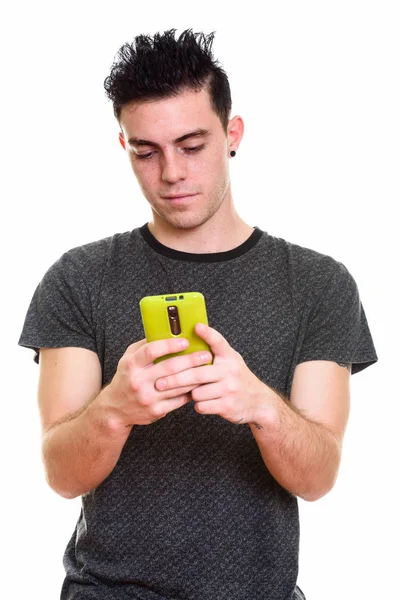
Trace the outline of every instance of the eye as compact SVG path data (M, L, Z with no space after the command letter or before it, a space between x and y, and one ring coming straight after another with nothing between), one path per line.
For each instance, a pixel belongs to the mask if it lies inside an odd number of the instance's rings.
M142 154L138 154L135 156L139 159L147 159L152 157L154 153L154 152L146 154L140 155Z
M188 147L182 148L183 151L189 154L193 154L201 150L205 147L205 144L202 144L202 145L194 147ZM143 160L150 159L155 153L154 151L146 154L136 154L136 158Z
M201 150L206 146L204 144L199 146L194 147L190 147L184 148L184 150L190 153L194 153Z

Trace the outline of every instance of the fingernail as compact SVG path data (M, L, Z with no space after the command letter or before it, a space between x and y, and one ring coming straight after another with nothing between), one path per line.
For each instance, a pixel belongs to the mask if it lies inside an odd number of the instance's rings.
M210 358L211 358L209 353L207 352L201 352L200 357L200 358L202 361L205 360L210 360Z
M167 383L165 379L161 379L157 380L156 388L163 391L166 387L166 385Z
M188 346L188 340L183 338L179 340L179 346L182 348L184 348Z

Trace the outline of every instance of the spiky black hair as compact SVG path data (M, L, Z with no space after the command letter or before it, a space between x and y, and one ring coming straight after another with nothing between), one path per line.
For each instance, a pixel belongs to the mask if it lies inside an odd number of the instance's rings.
M115 117L119 120L122 107L128 103L137 100L142 101L172 97L187 89L198 90L205 86L210 95L212 108L219 117L226 133L231 109L231 95L228 77L218 62L213 58L212 47L215 31L207 35L203 33L193 33L193 29L187 29L175 40L176 28L161 33L156 33L153 38L147 35L138 35L131 44L126 43L119 49L109 75L104 82L107 97L112 100Z

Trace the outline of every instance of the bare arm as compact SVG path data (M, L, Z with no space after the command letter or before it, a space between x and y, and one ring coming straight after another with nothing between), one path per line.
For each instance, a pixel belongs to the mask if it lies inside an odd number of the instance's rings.
M310 361L297 366L293 382L290 404L282 397L269 388L265 390L269 406L265 413L265 418L261 417L250 425L264 461L270 472L280 484L294 494L308 501L315 501L331 490L336 480L340 464L342 443L349 412L350 397L349 384L350 372L332 361Z
M200 323L195 326L195 332L208 343L214 355L214 364L192 369L155 381L157 389L167 390L190 384L196 386L192 393L196 411L202 414L217 414L234 424L249 423L265 464L276 480L291 493L310 501L318 499L328 492L334 484L340 463L342 441L349 413L349 370L331 361L318 360L305 362L296 366L291 392L290 403L258 378L247 366L241 355L232 348L224 337L215 329Z
M73 498L83 494L96 487L111 473L117 462L130 431L127 427L125 431L115 432L109 427L103 411L99 405L101 399L99 395L87 408L74 417L49 429L43 436L42 455L46 470L46 477L49 484L57 493L66 498Z
M147 425L190 401L189 392L194 386L161 393L154 388L154 376L171 373L200 364L211 359L209 355L204 359L197 353L171 358L156 364L152 363L156 357L180 350L178 339L148 343L144 340L131 345L119 362L117 371L111 383L101 390L101 367L97 356L94 352L81 348L47 348L40 351L40 374L38 396L43 431L42 452L47 481L56 492L66 498L73 498L83 494L98 486L111 472L115 466L132 427L137 424Z
M307 420L296 412L281 399L277 397L273 415L250 425L265 464L272 475L282 486L293 494L309 501L314 501L326 494L332 487L335 481L339 466L341 453L338 442L334 436L319 424Z
M102 406L102 401L107 388L101 391L101 367L97 356L94 352L81 348L46 348L40 350L40 372L38 398L42 424L42 455L48 483L56 492L66 498L73 498L92 489L104 480L115 466L130 430L115 432L108 426L107 416Z

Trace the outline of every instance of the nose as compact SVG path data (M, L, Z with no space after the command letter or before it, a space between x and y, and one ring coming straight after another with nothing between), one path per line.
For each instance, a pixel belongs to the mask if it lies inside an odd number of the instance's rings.
M182 179L186 179L186 170L185 157L178 154L173 151L169 153L165 153L161 162L161 177L162 181L172 184Z

